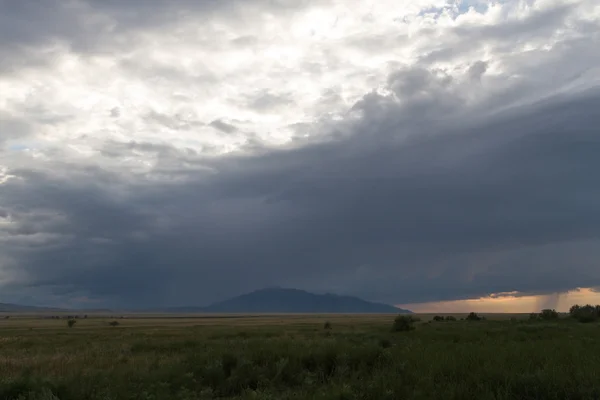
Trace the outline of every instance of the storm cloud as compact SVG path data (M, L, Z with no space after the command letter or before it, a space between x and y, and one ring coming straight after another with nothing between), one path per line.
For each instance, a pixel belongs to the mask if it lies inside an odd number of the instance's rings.
M350 11L337 2L162 2L61 2L45 14L46 2L0 3L4 20L42 21L27 31L3 24L0 53L19 57L0 70L0 130L0 300L44 304L98 305L116 307L146 307L206 303L251 290L274 285L350 294L397 304L473 298L501 292L548 294L600 285L600 272L595 264L600 247L600 186L595 172L600 168L600 54L600 8L591 1L510 3L469 10L452 2L417 2L390 21L384 9ZM279 43L269 35L292 24L292 45ZM387 37L395 47L378 49L369 44L374 37ZM215 22L201 32L187 29L197 21ZM61 56L49 59L39 53L50 46ZM240 43L255 26L260 35ZM373 29L355 30L373 18ZM189 52L195 45L201 54L202 60ZM88 30L90 20L103 29ZM81 22L63 26L66 19Z

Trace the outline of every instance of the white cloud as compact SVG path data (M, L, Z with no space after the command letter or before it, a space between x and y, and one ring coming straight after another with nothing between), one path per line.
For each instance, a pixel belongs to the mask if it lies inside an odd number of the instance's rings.
M313 2L286 12L272 11L257 4L238 8L234 13L213 13L208 20L201 14L192 14L173 22L126 31L109 43L119 43L113 49L79 54L63 41L44 45L50 62L42 66L27 68L0 77L0 111L28 121L35 133L27 147L59 149L71 157L99 161L98 144L106 141L166 143L199 151L229 151L241 148L250 138L282 145L297 134L292 127L342 115L367 92L384 85L388 75L400 67L407 68L417 64L427 68L437 68L451 79L461 79L465 71L474 72L473 66L488 66L477 73L481 86L461 85L460 90L474 92L473 102L494 94L504 86L515 85L525 72L531 78L532 69L545 67L540 61L553 55L552 49L584 34L576 24L581 20L598 25L598 6L591 1L572 2L562 22L564 2L548 1L495 3L466 10L460 3L427 0L401 3L393 1L365 2L357 5L339 1ZM118 18L102 9L83 8L75 10L110 31ZM244 121L235 133L211 128L211 122L220 120ZM163 115L174 123L161 123L147 115ZM558 20L544 22L543 13ZM562 77L552 83L559 85L567 83ZM595 59L578 69L591 68ZM12 144L20 145L23 139L13 139ZM475 33L482 37L471 37L464 34ZM428 64L423 64L423 57L429 57Z

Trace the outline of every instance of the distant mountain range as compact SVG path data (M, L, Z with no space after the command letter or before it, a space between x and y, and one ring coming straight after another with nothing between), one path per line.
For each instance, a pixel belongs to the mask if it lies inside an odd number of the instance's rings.
M380 303L371 302L355 297L330 294L316 294L296 289L274 288L267 288L242 295L204 307L175 307L164 310L168 312L189 313L396 313L411 313L411 311Z
M267 288L242 295L204 307L187 306L181 307L173 307L161 310L143 310L143 312L192 313L300 313L308 314L315 313L371 313L388 314L411 313L411 311L381 303L371 302L355 297L330 294L316 294L297 289L275 288ZM37 313L60 312L112 312L109 310L71 310L58 308L30 306L6 303L0 303L0 313Z
M55 308L43 307L29 306L7 303L0 303L0 312L5 313L15 313L42 312L65 311L61 309Z

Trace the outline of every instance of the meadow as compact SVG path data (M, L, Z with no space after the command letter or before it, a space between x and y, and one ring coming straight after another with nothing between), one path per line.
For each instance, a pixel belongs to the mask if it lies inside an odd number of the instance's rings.
M433 315L423 315L412 331L391 332L395 315L317 315L183 316L179 318L144 315L115 318L92 315L85 319L81 318L69 329L66 319L54 319L22 315L0 320L0 399L13 400L130 400L263 399L457 399L501 400L506 399L600 399L600 325L594 322L585 324L566 318L553 321L529 320L527 315L490 315L483 321L460 320L465 315L456 315L456 321L431 322Z

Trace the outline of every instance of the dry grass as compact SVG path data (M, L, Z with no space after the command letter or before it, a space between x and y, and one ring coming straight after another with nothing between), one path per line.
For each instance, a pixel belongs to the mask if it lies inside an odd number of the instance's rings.
M22 315L0 320L0 400L17 400L157 400L164 399L187 400L222 398L241 399L438 399L597 399L600 393L600 343L597 339L600 328L595 324L579 324L570 320L547 322L526 320L526 315L486 315L486 321L429 322L434 314L420 314L422 321L413 332L392 333L390 328L395 315L189 315L174 318L163 315L128 315L115 327L109 327L110 315L95 314L79 320L74 328L67 328L66 319L48 319L44 316ZM324 329L324 321L331 322L331 329Z

